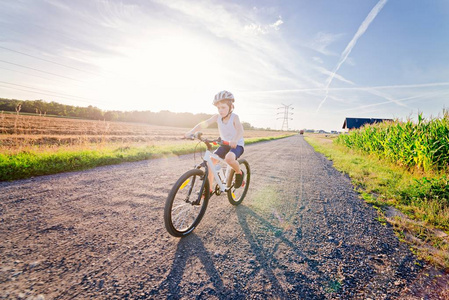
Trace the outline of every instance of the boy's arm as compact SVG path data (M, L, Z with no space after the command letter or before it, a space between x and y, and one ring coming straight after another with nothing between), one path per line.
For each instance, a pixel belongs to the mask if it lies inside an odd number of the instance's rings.
M217 114L215 115L214 115L210 118L209 119L199 123L192 129L186 133L185 132L185 137L188 138L190 137L196 132L203 128L206 128L213 123L217 121L218 114Z
M234 138L230 143L231 148L236 148L237 144L238 141L242 138L243 138L244 131L243 126L240 121L239 117L236 115L234 119L234 126L237 132Z

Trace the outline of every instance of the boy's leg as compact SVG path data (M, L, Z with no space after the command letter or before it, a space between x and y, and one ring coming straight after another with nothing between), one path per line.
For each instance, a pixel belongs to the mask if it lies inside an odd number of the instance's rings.
M237 162L238 157L242 155L244 151L243 147L241 146L237 146L237 148L233 149L228 153L226 155L225 159L228 164L234 169L235 173L235 183L234 187L236 188L240 188L243 182L244 173L243 172L240 167L240 165L238 161Z
M236 157L235 153L231 152L228 152L226 155L225 160L234 170L236 173L237 174L241 174L241 171L240 166L237 160L236 161Z
M237 160L243 153L244 152L244 148L241 146L237 146L237 148L229 150L231 151L227 153L225 157L225 161L233 168L237 175L242 173L240 166Z

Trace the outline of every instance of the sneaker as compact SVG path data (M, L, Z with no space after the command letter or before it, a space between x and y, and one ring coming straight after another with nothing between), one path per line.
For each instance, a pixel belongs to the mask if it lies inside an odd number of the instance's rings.
M236 188L240 188L242 186L244 175L244 173L243 170L241 174L235 174L235 182L234 187Z

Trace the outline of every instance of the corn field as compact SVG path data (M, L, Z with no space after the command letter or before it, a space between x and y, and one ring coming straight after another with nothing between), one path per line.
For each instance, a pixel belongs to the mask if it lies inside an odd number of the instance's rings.
M417 123L409 120L405 122L398 121L381 123L365 126L357 130L352 131L348 134L340 135L334 142L344 145L350 148L362 150L362 151L396 163L409 169L416 168L425 172L432 171L449 171L449 110L444 110L442 118L425 119L419 114Z

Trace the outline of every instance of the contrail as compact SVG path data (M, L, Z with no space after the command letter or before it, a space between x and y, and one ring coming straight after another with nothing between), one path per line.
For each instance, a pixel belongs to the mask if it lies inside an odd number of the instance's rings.
M424 94L417 95L399 99L395 100L398 102L404 102L413 100L418 99L433 98L437 96L442 96L449 95L449 92L445 91L446 92L435 92ZM349 111L358 110L371 107L379 106L387 104L391 104L392 101L389 100L384 102L366 105L351 108L347 109L342 109L335 112L345 112Z
M324 98L319 105L317 112L319 111L321 107L325 102L328 97L329 91L329 87L333 80L336 74L349 55L356 44L359 38L364 34L371 23L375 18L387 2L389 0L380 0L376 5L370 12L366 18L362 23L358 30L341 55L338 63L336 67L330 77L328 78L325 90L326 94Z
M432 87L449 86L449 82L436 82L434 83L417 84L401 85L395 85L373 86L366 86L350 87L328 88L329 90L336 91L365 91L369 92L373 90L403 89L404 88L410 89ZM317 92L321 92L325 90L324 88L319 88L314 87L310 88L287 89L277 90L259 90L241 91L241 93L252 94L261 94L284 93Z

